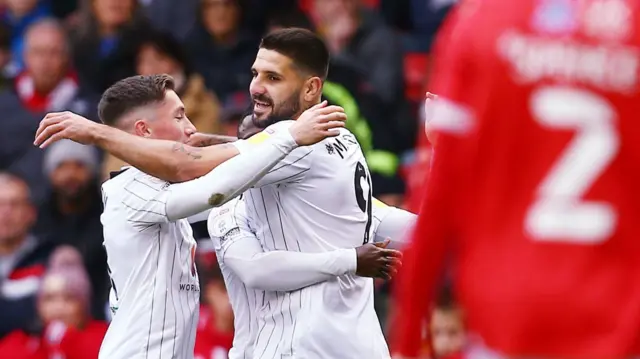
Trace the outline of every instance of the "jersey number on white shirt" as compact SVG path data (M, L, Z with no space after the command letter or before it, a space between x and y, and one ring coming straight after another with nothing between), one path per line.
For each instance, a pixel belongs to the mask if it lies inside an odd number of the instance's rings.
M363 244L370 242L370 231L372 223L372 196L371 179L368 171L361 162L358 162L356 166L354 177L354 183L356 200L360 209L367 214L367 221L365 229Z

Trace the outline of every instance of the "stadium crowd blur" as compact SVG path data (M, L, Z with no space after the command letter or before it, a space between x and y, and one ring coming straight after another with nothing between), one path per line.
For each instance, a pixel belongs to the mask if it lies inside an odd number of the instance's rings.
M0 358L96 358L111 313L108 307L109 276L102 240L100 183L123 164L95 148L68 141L59 142L44 151L32 145L37 125L46 112L70 110L97 121L97 103L103 90L121 78L137 74L169 73L174 77L191 121L202 132L235 135L238 121L250 106L248 87L251 80L250 69L262 34L272 29L291 26L312 28L324 38L332 53L332 63L323 96L332 103L343 106L349 118L347 125L361 142L374 179L374 195L389 204L416 209L412 188L424 182L425 171L410 171L416 163L428 161L428 146L414 152L416 142L426 141L421 134L420 115L428 69L428 55L432 38L454 0L59 0L0 0L0 108L2 129L0 135ZM233 337L233 315L204 223L194 224L194 232L199 240L199 270L201 281L202 307L196 345L196 358L225 359ZM434 317L434 348L439 357L458 349L463 341L462 314L448 301L444 301ZM388 283L380 283L377 304L382 322L386 316Z

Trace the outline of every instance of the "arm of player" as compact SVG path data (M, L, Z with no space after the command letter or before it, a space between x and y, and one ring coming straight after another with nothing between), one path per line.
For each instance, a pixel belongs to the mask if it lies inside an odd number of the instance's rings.
M258 239L248 226L243 201L238 201L213 210L208 223L209 233L220 261L234 272L247 286L258 289L277 291L290 291L332 279L337 276L357 272L357 258L355 249L340 249L328 252L318 253L306 253L283 251L264 252Z
M417 219L417 215L413 213L394 207L389 206L374 198L373 203L372 214L376 223L374 230L374 243L383 242L390 237L391 243L387 248L400 249L409 242L414 227Z
M247 189L297 146L290 132L285 130L277 132L266 141L254 149L221 164L202 177L189 181L175 184L171 184L154 178L145 174L140 175L141 179L133 181L124 189L130 194L124 204L128 211L128 220L139 223L151 223L172 221L193 216L210 208L222 205Z
M225 144L202 148L198 148L171 141L144 138L132 135L118 129L96 123L71 112L48 113L39 125L34 143L42 148L60 139L67 138L83 144L94 144L144 172L168 182L181 182L204 176L221 163L239 154L237 147L230 144ZM327 137L335 136L339 133L335 128L344 126L346 115L340 106L328 106L325 101L304 111L297 121L288 128L296 142L301 146L313 144Z
M254 184L254 187L261 187L275 184L296 182L301 180L305 174L310 169L312 156L309 155L314 151L313 146L307 146L299 148L284 159L264 176ZM241 153L252 150L270 137L272 132L285 130L291 126L296 121L282 121L270 126L262 132L255 135L247 140L240 140L235 143Z

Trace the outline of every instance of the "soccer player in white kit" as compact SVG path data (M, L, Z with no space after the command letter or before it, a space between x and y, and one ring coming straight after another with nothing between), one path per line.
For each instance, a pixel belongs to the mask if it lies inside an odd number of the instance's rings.
M199 286L194 260L196 244L186 218L223 203L239 194L296 147L313 143L331 134L330 128L341 126L339 120L345 117L338 111L332 112L318 105L301 125L278 134L278 138L258 147L249 155L242 154L224 163L198 179L177 184L172 184L145 173L136 168L127 168L102 186L104 211L101 217L112 284L110 299L113 318L102 344L99 357L112 359L149 358L192 358L199 305ZM174 91L173 79L166 75L132 77L119 81L104 93L99 106L100 119L109 127L96 124L71 113L47 114L36 135L36 143L45 145L60 138L68 138L82 142L100 142L100 138L128 137L119 128L138 136L175 141L157 141L160 147L171 145L174 151L186 151L181 145L196 130L185 115L184 106ZM238 154L238 150L231 146L217 146L218 164ZM192 152L185 155L193 157L198 155Z
M239 196L220 207L212 209L209 215L208 228L234 313L234 335L233 346L229 353L229 359L249 359L253 357L254 345L259 329L258 315L265 291L292 291L346 274L353 274L389 278L394 268L384 265L380 268L372 267L372 272L363 272L361 267L371 264L370 260L386 262L383 257L376 258L372 252L365 252L371 244L353 249L338 249L326 252L306 253L291 251L278 251L264 252L256 235L250 227L243 196ZM373 197L372 216L373 242L382 243L392 237L394 246L399 247L405 244L417 216L406 211L388 206ZM238 130L238 137L244 139L248 138L260 131L251 115L244 118Z
M230 201L224 205L211 211L208 222L209 233L212 240L234 314L234 333L233 346L229 353L229 359L253 359L254 344L260 328L258 318L264 297L264 291L291 291L349 274L359 274L362 257L369 255L370 260L372 253L362 253L363 246L356 249L338 249L326 252L306 253L291 251L278 251L264 252L257 237L251 228L247 216L243 196ZM400 244L406 243L406 239L416 220L416 215L384 204L374 199L372 228L374 241L380 243L391 237ZM390 267L384 267L377 277L388 277Z

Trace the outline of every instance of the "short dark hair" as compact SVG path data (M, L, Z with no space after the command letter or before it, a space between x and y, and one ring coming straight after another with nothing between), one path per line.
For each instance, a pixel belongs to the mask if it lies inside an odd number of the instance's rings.
M326 79L328 71L330 57L327 47L321 38L313 32L309 30L300 28L284 28L268 33L261 41L260 48L275 51L292 59L295 65L301 69L321 78Z
M123 79L115 83L104 92L98 106L98 112L100 120L105 124L111 126L116 126L122 116L137 108L156 102L160 102L164 99L166 91L175 89L175 83L171 76L164 74L156 74L158 75L140 76L134 76Z

